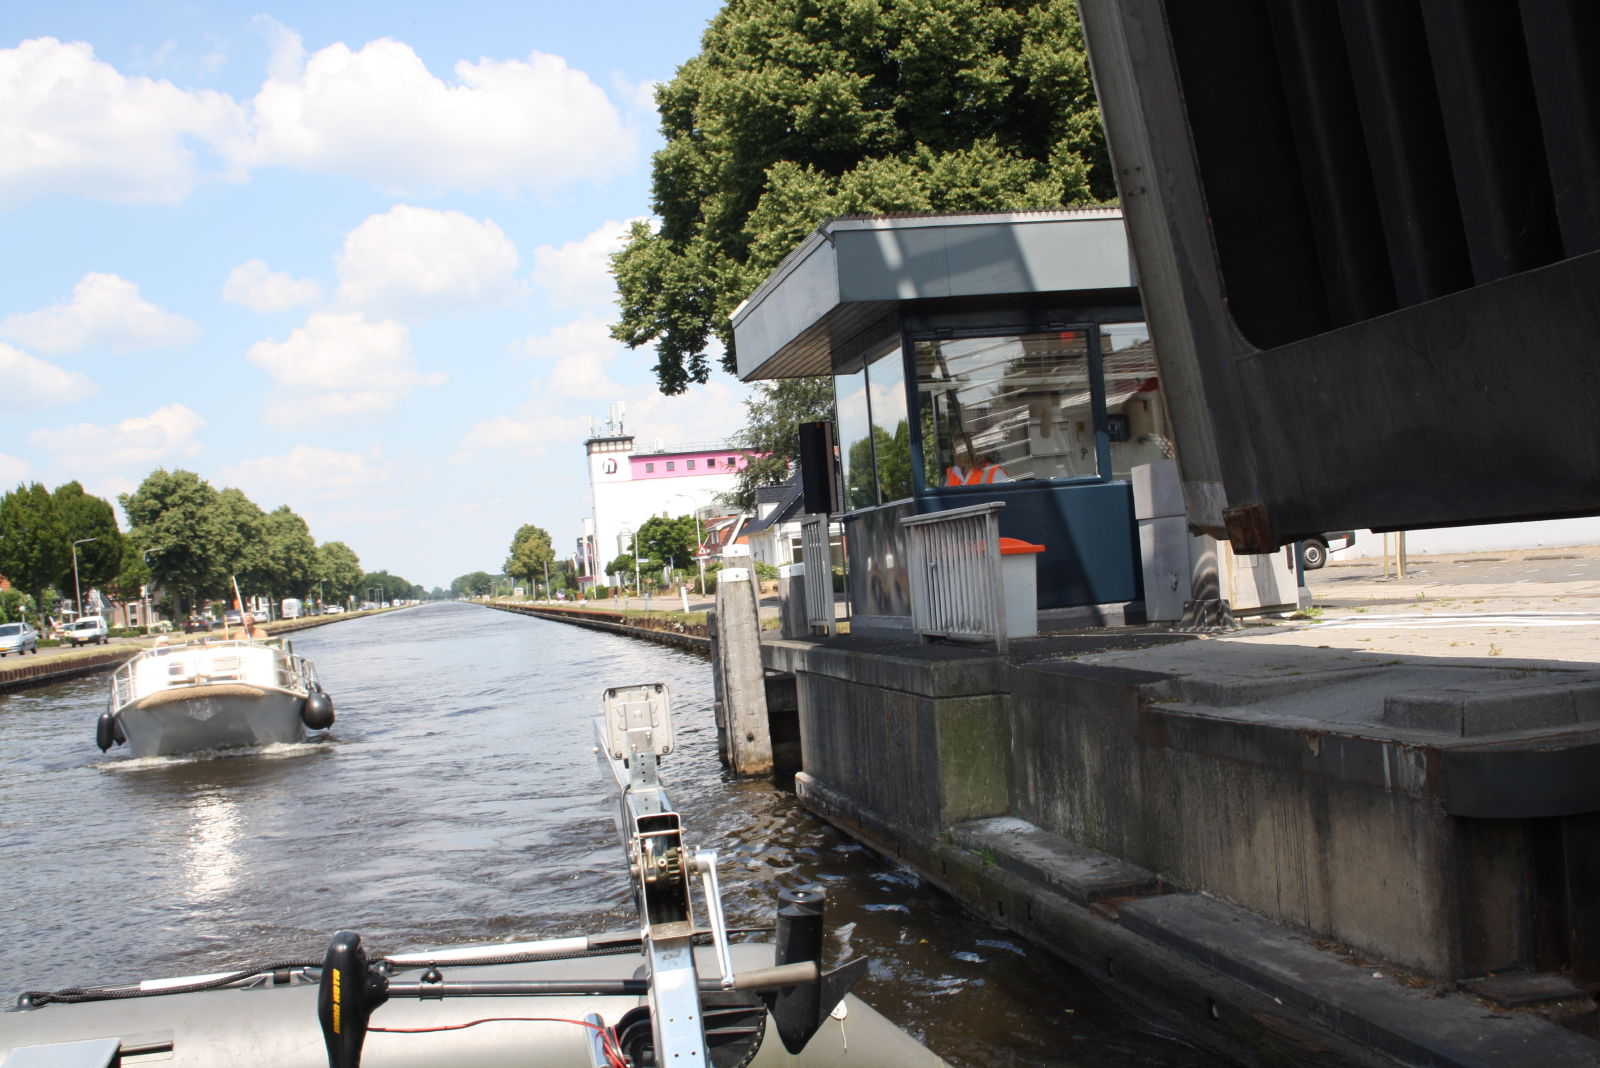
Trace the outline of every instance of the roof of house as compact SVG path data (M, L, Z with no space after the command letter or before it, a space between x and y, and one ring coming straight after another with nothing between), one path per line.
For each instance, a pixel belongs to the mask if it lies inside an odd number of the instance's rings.
M802 488L797 471L787 482L778 486L762 487L757 491L757 503L778 503L777 507L764 518L751 520L743 529L744 534L757 534L788 520L799 514L803 504ZM769 494L763 499L763 493Z

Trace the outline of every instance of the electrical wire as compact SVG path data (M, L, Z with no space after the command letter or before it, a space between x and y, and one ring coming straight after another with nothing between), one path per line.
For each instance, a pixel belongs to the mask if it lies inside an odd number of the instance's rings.
M597 1032L601 1037L608 1061L616 1068L629 1068L616 1043L615 1037L609 1028L584 1021L560 1018L514 1017L493 1017L475 1020L461 1024L443 1025L415 1028L390 1028L369 1026L366 1031L373 1033L417 1034L460 1030L491 1022L549 1022L562 1023L585 1027Z

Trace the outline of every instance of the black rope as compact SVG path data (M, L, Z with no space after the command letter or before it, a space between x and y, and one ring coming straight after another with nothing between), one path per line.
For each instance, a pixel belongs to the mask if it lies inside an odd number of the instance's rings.
M25 991L19 998L19 1003L38 1007L55 1002L64 1004L158 996L196 992L226 986L242 980L276 971L312 967L320 968L323 962L319 960L293 960L273 963L240 971L214 979L180 986L155 989L142 989L138 987L106 988L87 988L75 987L52 991Z

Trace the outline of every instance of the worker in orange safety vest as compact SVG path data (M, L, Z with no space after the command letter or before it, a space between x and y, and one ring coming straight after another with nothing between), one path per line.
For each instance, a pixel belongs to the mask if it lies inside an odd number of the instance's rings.
M958 434L954 439L955 462L947 471L945 486L982 485L1011 480L1008 474L999 464L994 462L995 457L992 453L981 462L974 460L974 451L969 438L964 434Z

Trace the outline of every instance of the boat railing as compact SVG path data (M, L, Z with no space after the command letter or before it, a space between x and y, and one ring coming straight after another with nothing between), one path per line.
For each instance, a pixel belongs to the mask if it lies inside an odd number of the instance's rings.
M145 695L139 693L136 678L137 666L147 660L202 651L214 660L218 652L228 648L266 648L273 654L275 671L272 684L282 689L310 693L321 690L314 666L304 658L296 654L281 640L262 642L242 640L225 640L188 643L182 645L162 646L146 650L116 668L113 673L112 686L113 709L120 708ZM182 685L194 685L194 678L170 680Z

